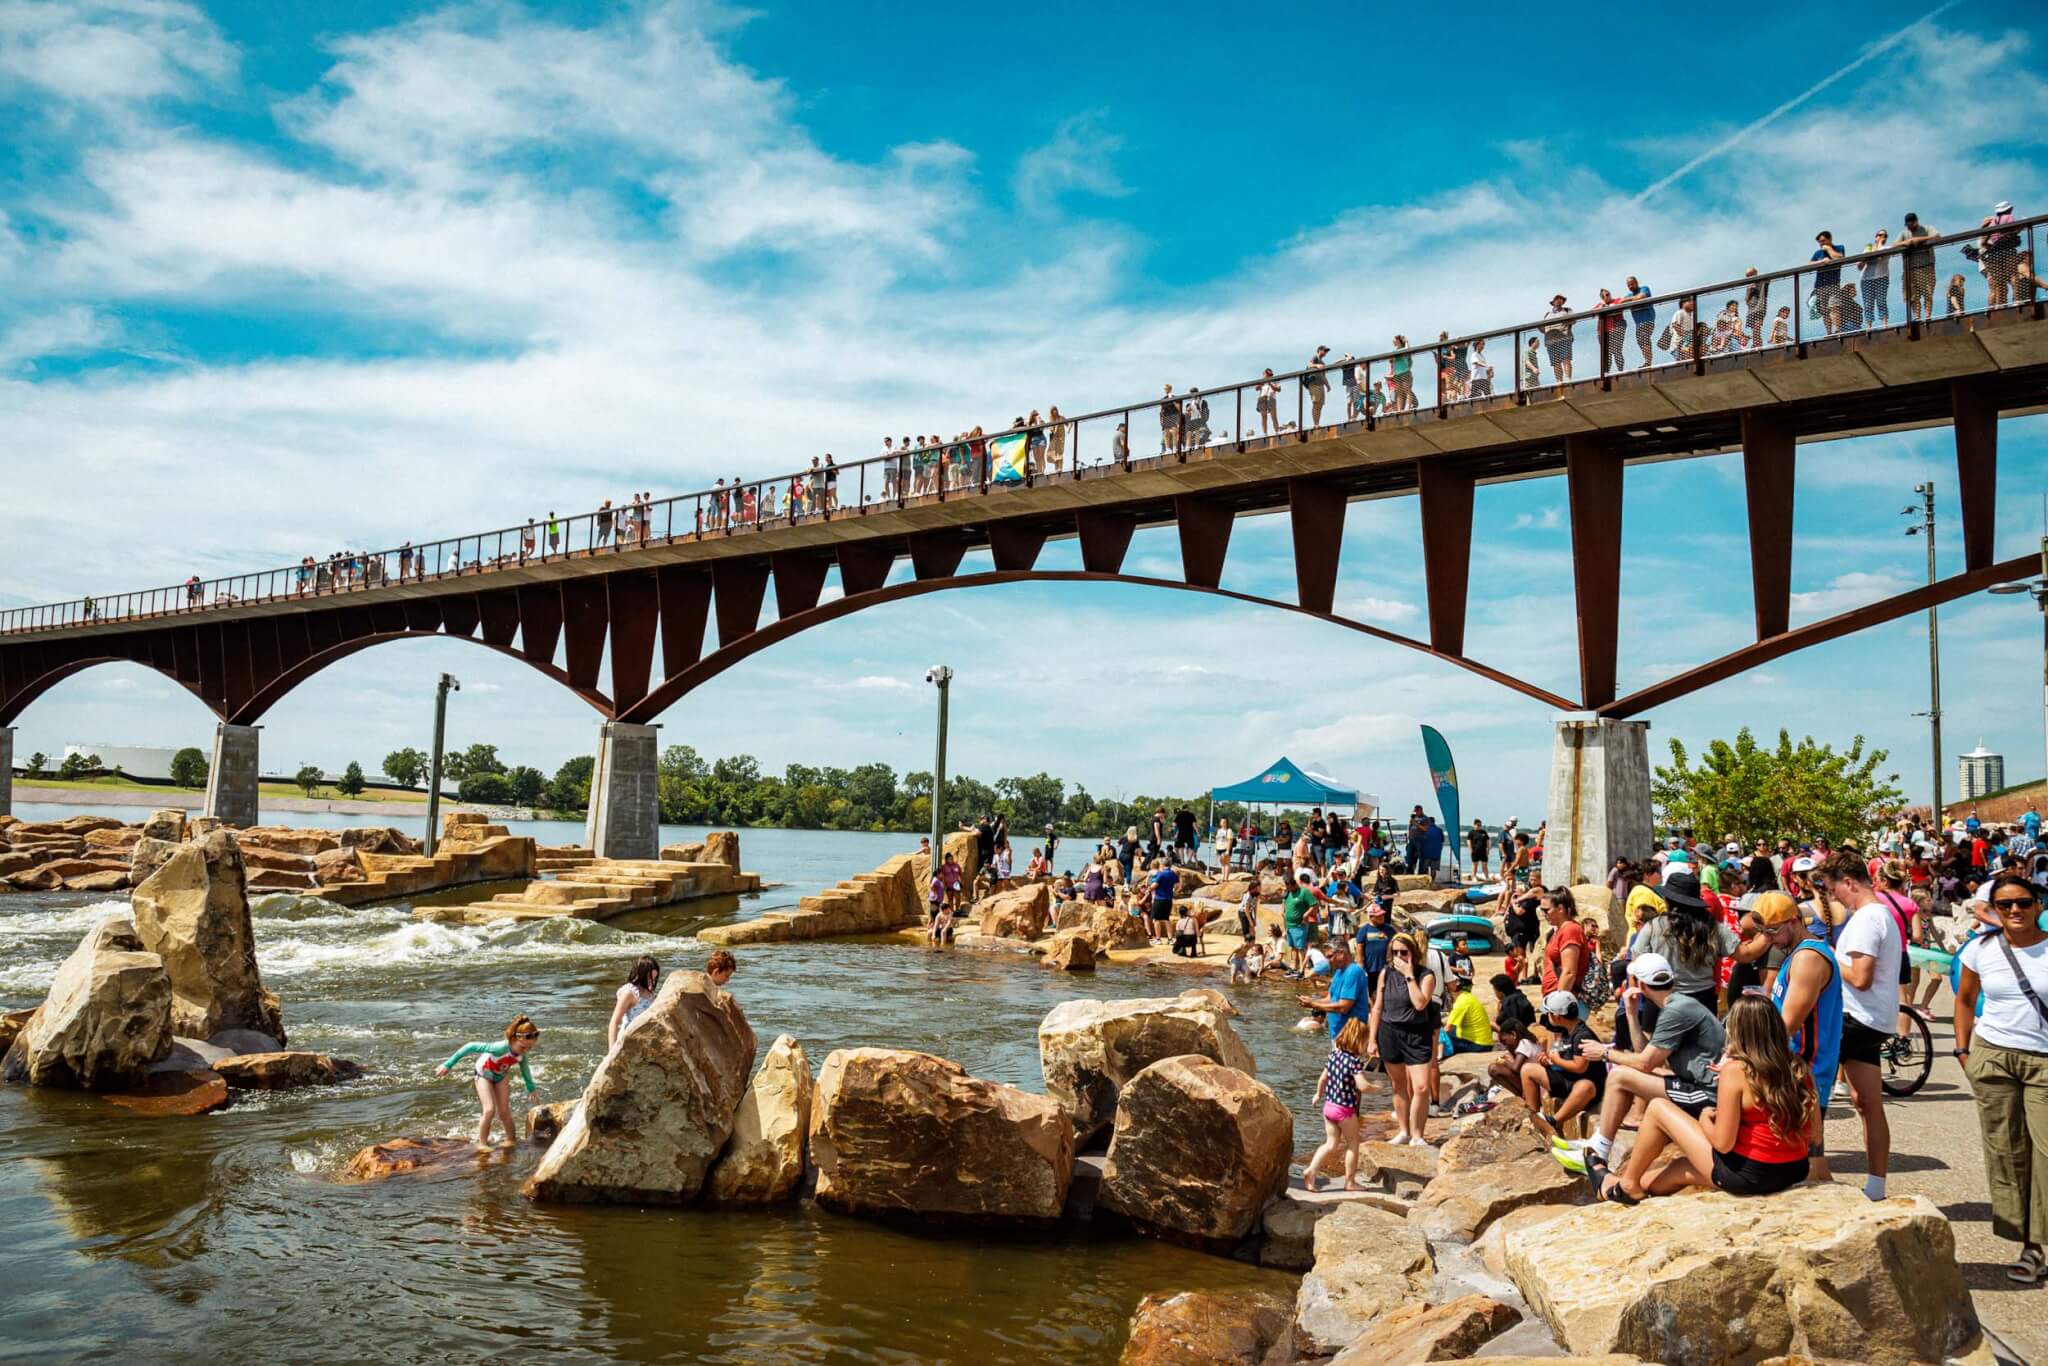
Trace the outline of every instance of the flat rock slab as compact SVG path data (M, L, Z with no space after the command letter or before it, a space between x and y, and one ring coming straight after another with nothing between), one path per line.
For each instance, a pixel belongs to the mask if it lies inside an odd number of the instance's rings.
M1475 1293L1443 1304L1408 1303L1377 1319L1334 1360L1331 1366L1420 1366L1428 1362L1461 1360L1521 1320L1521 1312L1509 1305Z
M338 1079L336 1065L326 1055L309 1051L277 1051L234 1056L218 1061L214 1067L232 1088L251 1090L284 1090L302 1087L334 1084Z
M106 1093L103 1098L109 1103L131 1112L154 1117L189 1117L201 1115L225 1108L230 1102L229 1087L218 1073L208 1070L154 1073L124 1091Z
M366 1147L353 1156L345 1169L345 1178L357 1182L372 1182L399 1176L425 1176L471 1170L509 1160L510 1148L479 1150L472 1138L438 1137L434 1138L399 1138Z

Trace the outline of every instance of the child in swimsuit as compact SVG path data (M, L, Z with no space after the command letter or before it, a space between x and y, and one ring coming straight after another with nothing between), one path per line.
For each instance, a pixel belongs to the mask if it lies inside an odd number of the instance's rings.
M536 1045L541 1033L529 1017L521 1013L507 1026L503 1043L470 1042L464 1045L436 1068L436 1075L447 1076L464 1059L474 1058L474 1077L481 1113L476 1141L478 1148L489 1148L494 1120L504 1127L504 1146L512 1146L518 1140L509 1105L509 1088L512 1071L516 1068L530 1097L536 1089L524 1056Z

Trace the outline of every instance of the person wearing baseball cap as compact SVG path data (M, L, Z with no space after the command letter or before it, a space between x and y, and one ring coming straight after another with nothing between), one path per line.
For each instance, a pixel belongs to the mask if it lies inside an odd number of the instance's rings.
M1523 1068L1523 1096L1540 1126L1554 1142L1560 1141L1560 1129L1573 1118L1596 1107L1605 1089L1608 1068L1586 1051L1600 1041L1580 1017L1581 1003L1573 993L1562 989L1549 991L1542 1000L1545 1022L1553 1041L1540 1053L1538 1063ZM1555 1107L1547 1121L1542 1114L1542 1089L1546 1089Z
M1637 951L1628 968L1631 989L1623 1001L1627 1008L1638 998L1658 1008L1654 1024L1647 1028L1647 1042L1639 1050L1625 1050L1597 1042L1586 1045L1586 1054L1608 1065L1608 1077L1597 1129L1585 1161L1597 1192L1619 1128L1634 1100L1667 1099L1696 1118L1715 1102L1719 1085L1714 1069L1724 1047L1723 1030L1713 1011L1679 988L1679 979L1672 963L1656 951ZM1634 1037L1645 1038L1645 1030L1637 1029Z

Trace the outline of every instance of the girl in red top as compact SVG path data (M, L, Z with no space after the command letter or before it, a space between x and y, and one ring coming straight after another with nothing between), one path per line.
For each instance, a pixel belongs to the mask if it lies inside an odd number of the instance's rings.
M1720 1067L1717 1101L1697 1120L1663 1097L1650 1101L1635 1145L1620 1174L1592 1167L1601 1198L1630 1205L1649 1195L1667 1195L1691 1186L1709 1187L1739 1195L1769 1195L1806 1181L1809 1148L1820 1140L1821 1114L1807 1065L1789 1049L1785 1027L1776 1009L1763 997L1742 996L1725 1019L1726 1051ZM1651 1180L1646 1175L1667 1146L1676 1146L1682 1155Z

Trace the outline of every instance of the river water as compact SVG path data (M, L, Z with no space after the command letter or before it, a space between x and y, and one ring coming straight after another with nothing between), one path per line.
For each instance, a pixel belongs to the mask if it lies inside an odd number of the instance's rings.
M1133 1237L1077 1229L1026 1237L914 1230L841 1217L802 1204L766 1212L537 1207L517 1194L539 1153L524 1144L507 1165L358 1187L332 1179L355 1149L393 1136L471 1133L477 1113L469 1085L432 1077L433 1066L464 1040L496 1038L514 1013L532 1014L545 1031L533 1060L539 1101L574 1097L601 1056L612 995L632 959L650 952L667 968L698 967L705 953L686 918L648 934L570 920L483 928L415 923L402 905L355 910L279 894L253 903L263 980L282 997L291 1044L360 1060L373 1070L352 1085L241 1099L226 1112L193 1120L140 1119L86 1096L0 1087L0 1361L122 1357L412 1361L544 1352L577 1357L738 1362L1115 1361L1136 1301L1154 1291L1262 1285L1291 1296L1292 1278ZM840 941L743 949L733 985L764 1050L783 1031L797 1036L817 1068L831 1048L864 1044L931 1050L993 1079L1041 1090L1034 1030L1061 999L1175 994L1188 979L1135 968L1060 975L1007 955ZM89 925L127 903L87 894L0 895L0 1010L33 1006ZM742 903L747 917L880 863L914 837L830 832L742 831L743 863L781 886ZM1298 1149L1321 1140L1308 1104L1324 1045L1292 1028L1299 1014L1284 987L1241 988L1239 1027L1269 1084L1296 1110ZM565 843L575 827L536 823L519 831ZM21 808L23 819L61 818L79 808ZM291 816L293 824L366 820Z

